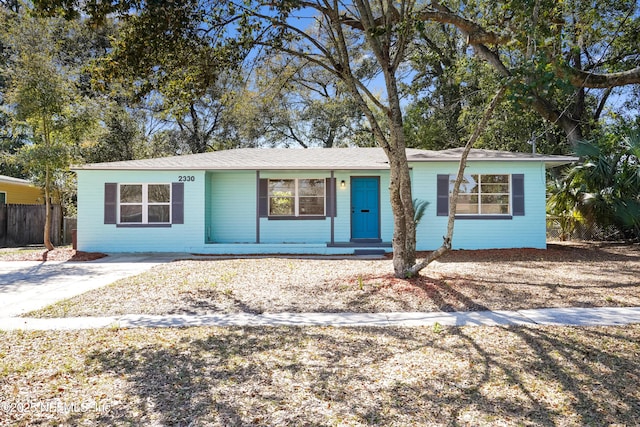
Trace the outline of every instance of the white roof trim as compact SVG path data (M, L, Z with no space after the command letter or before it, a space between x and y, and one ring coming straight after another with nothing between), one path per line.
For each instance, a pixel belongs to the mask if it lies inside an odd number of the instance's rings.
M33 186L34 184L30 181L23 179L0 175L0 182L4 182L8 183L17 184L28 185Z

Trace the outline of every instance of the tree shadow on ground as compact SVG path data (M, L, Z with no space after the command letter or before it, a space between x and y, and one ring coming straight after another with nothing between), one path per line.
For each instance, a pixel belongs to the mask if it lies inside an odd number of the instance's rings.
M171 310L169 314L200 314L204 312L209 313L224 313L237 312L253 314L262 314L263 310L257 307L252 306L252 302L243 300L234 296L232 292L227 292L214 289L199 289L186 295L181 296L179 308Z
M406 279L395 278L391 275L380 276L370 275L345 278L345 283L353 283L359 280L366 284L360 292L353 293L347 305L355 311L360 311L362 307L370 306L375 307L373 300L383 300L394 305L396 309L391 311L441 311L445 312L466 311L480 311L489 310L488 307L449 285L451 280L447 277L439 278L430 277L425 275L419 275Z
M184 330L177 341L143 345L125 349L94 349L86 358L87 367L97 375L111 375L124 379L128 398L98 420L103 425L139 424L182 425L384 425L429 424L454 425L469 424L584 425L635 424L640 414L637 386L640 376L639 348L640 328L497 328L244 328Z

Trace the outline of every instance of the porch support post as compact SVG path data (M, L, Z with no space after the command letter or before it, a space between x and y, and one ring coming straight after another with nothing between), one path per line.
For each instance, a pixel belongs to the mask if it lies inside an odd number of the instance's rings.
M256 243L259 244L260 242L260 171L256 169Z
M334 229L335 216L333 212L332 212L330 216L330 245L334 245L335 242ZM331 169L330 174L331 179L330 181L331 183L335 183L334 176L334 171L332 170ZM337 187L336 189L334 185L333 193L334 195L337 191ZM334 206L333 209L336 209L336 206Z

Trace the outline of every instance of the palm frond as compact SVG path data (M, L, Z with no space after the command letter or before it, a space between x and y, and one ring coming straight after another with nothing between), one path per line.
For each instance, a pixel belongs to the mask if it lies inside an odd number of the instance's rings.
M423 217L426 209L430 203L430 202L416 198L414 200L413 198L414 214L414 221L416 226L419 224Z

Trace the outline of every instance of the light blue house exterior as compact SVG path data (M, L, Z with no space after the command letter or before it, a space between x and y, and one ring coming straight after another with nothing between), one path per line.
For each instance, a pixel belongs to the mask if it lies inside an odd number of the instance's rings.
M377 148L334 148L324 149L241 149L164 158L93 164L75 167L78 179L78 206L77 249L84 251L115 252L184 252L200 254L340 254L390 252L393 232L393 221L389 198L389 167L383 151ZM546 247L545 202L545 168L575 161L573 157L471 150L458 205L453 243L453 249ZM411 168L413 197L430 202L417 231L417 250L430 250L439 247L446 230L451 175L456 175L461 150L432 151L409 149L406 154Z

